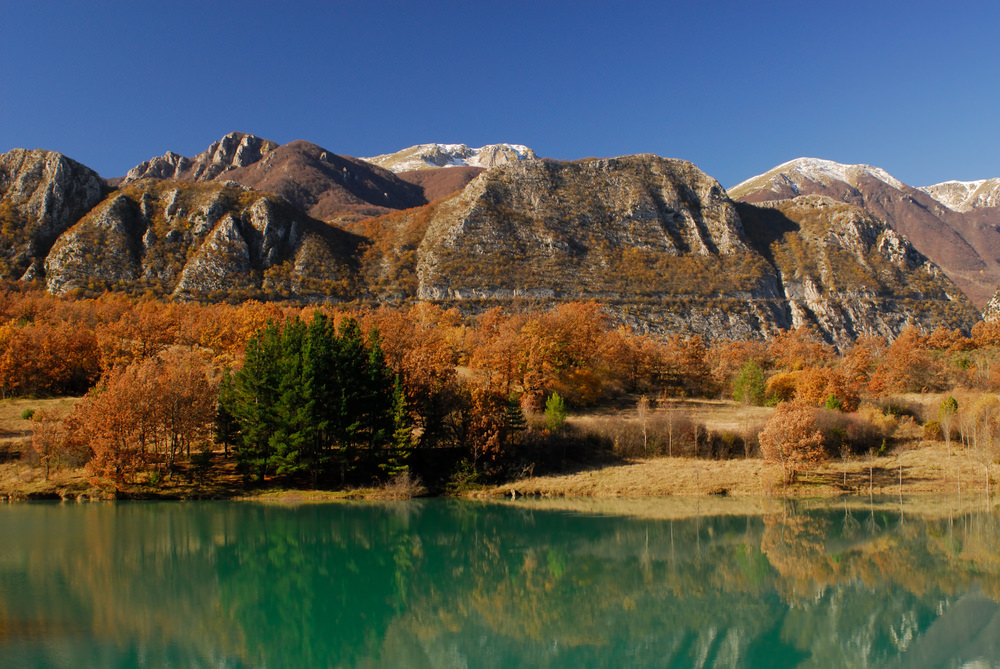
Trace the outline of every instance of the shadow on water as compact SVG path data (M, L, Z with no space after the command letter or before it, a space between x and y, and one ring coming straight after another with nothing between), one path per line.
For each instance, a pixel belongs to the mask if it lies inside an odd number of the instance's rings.
M287 506L228 503L41 504L0 506L0 531L7 540L0 550L0 666L381 667L610 667L633 666L708 667L956 666L957 659L999 662L1000 526L996 514L972 512L944 502L900 509L895 500L864 496L831 502L722 500L645 500L643 504L577 512L530 504L461 502L451 500Z

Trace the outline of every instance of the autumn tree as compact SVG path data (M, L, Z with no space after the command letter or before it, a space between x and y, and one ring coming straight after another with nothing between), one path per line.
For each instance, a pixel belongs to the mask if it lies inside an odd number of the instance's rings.
M793 481L797 473L806 467L824 460L826 455L823 445L823 436L817 425L813 408L801 401L780 403L759 437L760 447L765 460L779 464L782 470L783 480L786 483Z
M944 438L945 436L946 445L949 456L951 455L951 438L953 429L955 425L957 412L959 408L957 400L953 397L949 396L942 401L938 409L938 419Z
M92 453L88 466L93 479L115 488L139 482L140 474L152 472L168 476L181 452L189 456L192 445L207 445L211 438L215 390L206 375L206 368L197 354L188 352L149 358L111 369L76 407L65 423L68 444L86 444Z

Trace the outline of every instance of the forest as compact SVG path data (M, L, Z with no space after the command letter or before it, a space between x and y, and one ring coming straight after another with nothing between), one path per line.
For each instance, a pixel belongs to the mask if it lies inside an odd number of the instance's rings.
M779 332L767 340L711 342L696 336L651 337L614 324L596 303L558 302L524 308L484 308L471 315L424 301L394 308L351 305L304 306L250 301L235 305L167 302L109 293L89 299L61 299L21 283L0 286L0 392L3 398L77 397L70 411L25 411L32 427L29 446L4 458L19 457L44 470L45 478L58 471L84 468L91 485L109 495L154 494L180 478L205 482L225 471L238 472L240 485L330 489L419 481L425 491L444 492L597 462L640 457L765 458L788 482L820 460L886 451L901 434L900 425L973 454L989 470L1000 429L1000 324L981 322L970 332L906 329L894 340L863 336L848 350L836 350L807 329ZM777 407L766 422L728 431L711 431L681 411L665 409L681 398L722 398L741 405ZM902 393L946 393L932 416L916 414L895 399Z

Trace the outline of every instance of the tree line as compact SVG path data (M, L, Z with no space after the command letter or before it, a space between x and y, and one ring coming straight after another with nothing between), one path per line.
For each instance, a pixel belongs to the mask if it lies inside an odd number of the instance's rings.
M162 302L110 294L92 299L64 300L21 285L5 284L0 291L0 390L4 397L84 395L73 414L61 421L41 414L36 422L41 456L53 464L88 462L95 478L116 485L170 478L181 461L194 472L215 453L236 462L248 482L278 476L308 484L346 484L384 480L414 467L415 457L435 449L454 449L469 469L486 478L510 476L547 460L566 460L583 440L568 446L568 428L560 420L546 425L545 410L554 397L571 410L648 396L661 405L671 398L730 398L748 404L800 403L846 414L897 393L962 389L992 393L1000 388L1000 325L979 322L972 332L904 330L895 340L862 336L852 348L838 352L807 329L776 333L767 341L711 342L697 336L652 337L615 325L595 303L558 303L548 310L512 311L495 308L472 317L426 302L396 309L347 306L305 307L254 302L208 305ZM738 448L720 442L704 451L708 436L693 430L694 454L716 456L760 448L757 443ZM681 425L670 420L668 448L673 455ZM646 433L642 449L654 453Z

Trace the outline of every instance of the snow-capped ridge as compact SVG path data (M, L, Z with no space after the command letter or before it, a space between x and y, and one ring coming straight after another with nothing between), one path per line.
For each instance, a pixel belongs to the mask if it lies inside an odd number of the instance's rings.
M1000 207L1000 178L965 181L951 180L925 187L919 189L953 211L964 212L986 207Z
M506 143L493 144L471 149L467 144L449 144L434 143L416 145L391 154L387 154L361 159L397 173L401 172L445 167L468 166L487 168L511 162L538 158L533 150L523 145Z
M874 178L898 189L905 188L904 184L882 169L865 164L843 164L823 159L803 157L783 163L764 174L747 180L730 189L735 192L743 187L756 186L763 181L769 181L775 191L779 185L791 186L797 193L799 178L827 185L837 180L855 187L862 176Z

